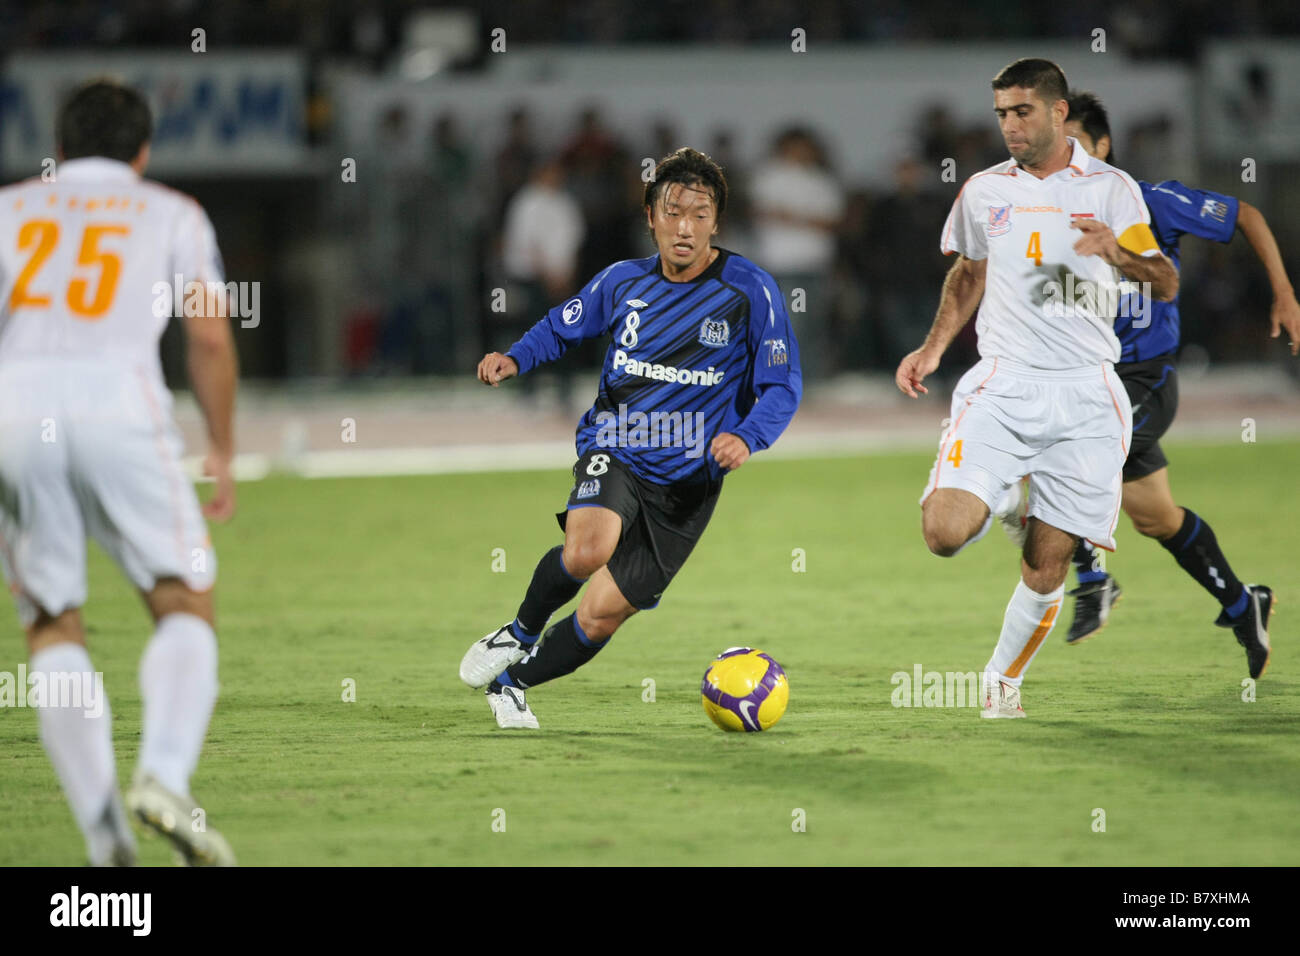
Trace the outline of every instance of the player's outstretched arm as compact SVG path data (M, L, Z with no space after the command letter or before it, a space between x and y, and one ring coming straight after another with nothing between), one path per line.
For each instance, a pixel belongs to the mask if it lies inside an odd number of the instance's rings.
M238 376L238 361L227 311L209 299L207 315L186 317L187 365L192 387L206 424L208 435L208 452L204 464L204 473L216 480L216 491L202 509L211 520L224 521L232 517L236 509L235 486L232 473L234 450L233 418Z
M1170 303L1178 296L1179 278L1177 270L1169 259L1157 251L1154 255L1146 256L1121 244L1107 224L1094 219L1077 219L1071 221L1070 227L1084 234L1074 245L1074 251L1081 256L1097 255L1132 281L1148 284L1153 298ZM1146 225L1139 224L1153 249L1154 242Z
M606 326L611 305L607 292L612 283L603 285L604 281L621 263L613 263L573 296L551 309L502 354L489 353L480 364L478 374L480 381L495 386L508 377L527 374L543 364L554 361L581 342L600 337L610 331ZM626 332L635 344L635 325ZM635 313L629 313L629 320L635 324L637 317ZM490 359L493 368L484 370Z
M982 298L986 281L987 259L974 260L960 255L945 278L938 310L931 329L921 347L904 357L896 372L896 384L903 393L914 398L929 391L921 384L923 379L937 369L944 351L973 315Z
M480 362L477 369L478 381L497 388L501 382L518 374L518 365L514 359L507 355L497 352L489 352Z
M1244 201L1239 201L1237 226L1246 237L1266 270L1273 290L1274 300L1271 312L1271 337L1277 338L1284 327L1288 333L1292 355L1300 354L1300 305L1297 301L1294 289L1288 276L1274 235L1263 215L1257 208Z

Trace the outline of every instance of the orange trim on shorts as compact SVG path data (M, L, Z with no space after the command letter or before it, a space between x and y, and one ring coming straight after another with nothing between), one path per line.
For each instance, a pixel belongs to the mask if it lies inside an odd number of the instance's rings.
M1105 377L1105 367L1103 364L1102 368L1103 378L1103 382L1112 400L1112 404L1115 409L1121 425L1123 425L1123 417L1114 393ZM1121 447L1127 460L1128 450L1121 436Z
M1015 678L1020 676L1024 667L1036 652L1043 641L1052 628L1061 605L1057 603L1048 608L1024 649L1003 676Z
M1087 542L1095 547L1105 550L1114 554L1116 549L1095 541L1089 538L1084 538ZM1114 526L1111 532L1113 538ZM1115 519L1117 524L1118 515Z
M966 400L966 406L953 424L948 433L948 442L941 447L938 460L936 465L934 483L927 494L926 499L937 490L942 464L946 457L945 453L951 448L952 441L959 425L974 399L982 390L990 379L996 374L998 360L995 356L993 367L989 373L976 389Z

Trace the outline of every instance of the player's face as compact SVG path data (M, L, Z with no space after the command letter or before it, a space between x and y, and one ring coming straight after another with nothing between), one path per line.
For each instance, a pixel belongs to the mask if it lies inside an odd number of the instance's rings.
M648 221L663 263L674 272L687 271L707 260L711 252L711 238L717 231L716 209L711 194L707 189L673 183L662 190L654 207L647 210Z
M1050 105L1044 102L1034 90L1019 87L1014 87L1004 90L995 90L995 110L1006 145L1013 159L1025 167L1034 167L1049 161L1063 133L1063 123L1067 108L1062 100Z
M1072 121L1067 121L1064 128L1067 136L1075 138L1085 150L1089 154L1093 157L1104 161L1109 151L1109 138L1104 136L1098 141L1094 141L1084 130L1080 123Z

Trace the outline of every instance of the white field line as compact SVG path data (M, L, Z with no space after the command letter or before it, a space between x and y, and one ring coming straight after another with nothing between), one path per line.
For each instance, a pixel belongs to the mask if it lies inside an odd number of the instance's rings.
M246 454L236 456L234 470L237 481L256 481L275 473L306 478L368 477L453 474L568 469L577 455L571 439L527 443L473 444L374 449L355 447L331 451L306 451L288 455ZM760 452L755 460L842 457L881 452L932 452L937 448L939 429L846 429L831 431L796 432L781 437L773 448ZM1234 424L1179 422L1173 441L1203 442L1239 440L1241 432ZM1300 420L1282 425L1271 421L1263 438L1272 440L1300 438ZM190 477L201 482L202 456L190 456L183 461Z
M334 451L310 451L279 460L264 454L242 454L235 457L234 470L237 481L257 481L275 472L307 478L365 477L552 470L570 467L577 456L572 440L533 443L453 445L430 448L351 449ZM845 430L831 434L811 434L782 437L773 448L760 452L760 459L792 459L849 456L877 451L930 449L936 445L937 437L886 432ZM189 456L184 463L191 478L201 481L202 456Z

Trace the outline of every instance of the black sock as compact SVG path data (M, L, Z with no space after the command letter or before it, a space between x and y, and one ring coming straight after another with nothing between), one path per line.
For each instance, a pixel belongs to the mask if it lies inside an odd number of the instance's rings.
M584 582L571 576L565 568L562 559L563 547L557 545L543 556L536 567L525 597L519 608L511 629L516 638L526 644L535 642L553 613L573 598L581 588Z
M1078 584L1083 585L1103 580L1108 575L1105 570L1103 554L1101 550L1086 540L1081 538L1076 548L1072 561L1077 574Z
M608 641L594 642L589 640L578 626L575 613L568 616L550 628L539 646L523 660L513 665L498 679L499 683L526 689L568 674L590 661Z
M1176 534L1159 543L1171 553L1182 568L1215 598L1227 610L1230 617L1239 616L1246 603L1246 590L1233 572L1221 550L1210 526L1189 509L1185 509L1184 523Z

